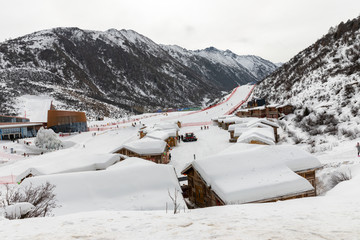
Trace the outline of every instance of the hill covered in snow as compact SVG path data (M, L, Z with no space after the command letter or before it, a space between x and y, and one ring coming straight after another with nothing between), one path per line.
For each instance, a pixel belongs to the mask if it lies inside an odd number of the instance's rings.
M280 103L289 102L297 107L295 114L286 118L284 124L295 143L306 143L311 145L312 150L316 150L317 146L323 145L322 150L327 150L332 147L333 139L354 139L360 136L360 94L360 17L341 23L337 26L331 28L327 34L306 49L302 51L257 85L254 92L254 97L264 97L270 103Z
M76 28L57 28L41 31L1 43L0 44L0 113L17 113L14 107L18 97L25 95L45 95L53 98L65 108L86 111L91 115L101 115L117 117L127 111L142 112L149 110L153 111L159 108L200 106L204 99L214 99L220 96L222 91L228 91L239 85L260 80L266 75L275 70L276 66L270 62L255 56L239 56L229 51L221 51L211 48L200 51L189 51L178 47L159 45L148 38L132 30L122 30L110 29L104 32L84 30Z

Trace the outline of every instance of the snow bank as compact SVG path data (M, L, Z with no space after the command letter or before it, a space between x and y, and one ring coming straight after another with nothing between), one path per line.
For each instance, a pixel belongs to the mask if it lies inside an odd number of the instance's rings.
M52 210L54 214L58 215L77 212L103 210L159 210L172 209L173 207L168 191L173 194L175 189L179 192L178 200L182 209L186 206L182 197L180 187L173 167L169 165L153 164L148 161L131 158L128 158L112 169L103 171L58 174L28 178L20 185L26 186L31 183L35 186L41 185L47 181L56 186L55 192L58 202L63 207Z
M6 206L4 210L4 215L5 213L6 218L13 219L18 219L22 216L35 209L35 206L30 203L26 202L21 202L13 205Z

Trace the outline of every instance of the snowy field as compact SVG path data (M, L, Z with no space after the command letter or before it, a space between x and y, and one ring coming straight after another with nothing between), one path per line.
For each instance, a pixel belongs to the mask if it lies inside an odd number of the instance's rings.
M92 195L91 188L84 179L85 177L100 178L99 183L112 190L117 189L115 184L128 184L132 177L139 179L150 176L148 172L160 172L164 170L152 170L131 174L124 180L119 175L114 182L105 179L118 171L121 175L121 165L112 170L95 171L89 166L79 172L75 171L70 175L69 182L81 177L84 186L87 190L80 200L82 205L72 212L57 210L55 217L39 218L20 220L7 220L0 217L0 240L27 239L287 239L360 239L360 158L356 153L355 145L358 140L354 141L340 142L332 151L320 153L316 156L325 167L317 173L326 181L332 171L342 170L351 171L352 179L341 183L321 196L272 203L235 205L192 210L182 209L180 213L175 215L168 211L154 207L154 199L145 200L144 208L133 208L129 205L119 206L112 202L105 203L113 197L117 201L123 197L109 191L100 196ZM30 167L49 168L43 163L44 159L58 161L68 155L80 156L108 154L123 144L138 139L139 123L151 126L156 123L181 121L185 126L181 128L180 134L193 131L198 138L197 142L182 142L171 150L172 158L170 164L175 167L178 176L182 169L195 158L201 159L215 154L236 143L229 143L229 133L215 126L208 125L212 118L223 115L247 96L251 86L242 86L226 102L206 111L173 113L152 115L153 117L135 116L137 127L132 127L130 122L116 125L113 129L101 131L83 133L60 138L64 144L64 149L39 156L35 155L39 151L33 146L24 144L23 140L19 142L0 141L0 161L4 162L0 167L0 180L12 175L17 176ZM57 169L51 168L50 174L37 177L43 181L47 178L62 182L61 177L67 174L56 174ZM94 125L105 125L113 120L90 123ZM200 130L205 123L209 126L209 130ZM23 156L24 151L34 153L28 157ZM67 204L71 204L71 198L61 200ZM61 166L58 170L65 171L67 166ZM173 177L169 175L168 183L172 182ZM57 191L66 191L63 186ZM11 148L15 150L15 154L10 153ZM105 171L113 171L108 176ZM81 191L81 188L75 187L76 191ZM137 199L142 196L131 195ZM151 181L156 184L156 177Z

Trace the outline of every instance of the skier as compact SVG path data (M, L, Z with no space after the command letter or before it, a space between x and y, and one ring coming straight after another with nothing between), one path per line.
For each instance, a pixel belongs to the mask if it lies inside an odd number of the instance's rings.
M356 147L358 151L358 157L360 157L360 145L358 141Z

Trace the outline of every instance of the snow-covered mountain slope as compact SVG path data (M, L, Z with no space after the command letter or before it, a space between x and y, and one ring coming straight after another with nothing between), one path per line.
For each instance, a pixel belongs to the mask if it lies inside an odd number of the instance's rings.
M296 142L307 142L314 146L327 141L326 136L332 135L336 138L355 138L360 136L360 120L359 118L360 110L360 17L340 24L336 28L331 28L329 32L315 43L301 52L256 86L254 93L254 97L265 97L269 103L279 103L288 102L297 106L298 110L295 116L289 117L289 127L295 131L295 128L299 128L303 132L298 134ZM321 135L323 139L315 139L311 136Z
M251 82L257 82L265 77L275 70L277 66L271 62L260 57L251 55L240 56L235 54L229 50L223 51L217 49L213 47L210 47L203 50L190 51L175 45L169 46L165 46L161 46L173 57L183 64L207 78L211 79L218 84L223 85L226 89L231 88L239 84L245 84Z
M7 113L17 113L13 106L18 101L14 98L24 95L46 95L53 98L68 108L86 111L91 115L109 115L116 116L121 115L125 111L141 112L169 107L185 107L200 106L203 99L214 99L221 96L221 91L228 91L238 85L259 80L263 75L262 70L266 70L266 74L275 69L268 61L262 65L259 57L244 57L243 63L247 68L241 66L235 67L236 63L224 64L234 58L242 58L234 54L218 51L217 56L208 55L192 52L187 55L182 55L182 62L169 51L172 48L157 44L148 38L131 30L121 30L111 29L103 32L83 30L76 28L56 28L37 32L15 39L0 43L0 112ZM187 65L193 58L198 56L202 61Z

